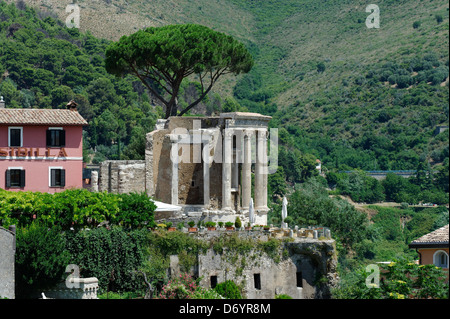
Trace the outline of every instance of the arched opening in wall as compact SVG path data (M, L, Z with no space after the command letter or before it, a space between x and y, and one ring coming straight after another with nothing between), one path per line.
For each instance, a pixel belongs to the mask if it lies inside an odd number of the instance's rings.
M433 256L433 264L438 267L444 268L448 268L449 258L448 254L444 251L443 250L439 250L435 252Z

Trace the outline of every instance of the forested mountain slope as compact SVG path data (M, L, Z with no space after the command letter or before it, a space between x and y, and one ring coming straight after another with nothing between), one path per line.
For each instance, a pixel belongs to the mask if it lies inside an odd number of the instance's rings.
M84 96L93 108L90 146L107 145L96 148L111 158L117 152L110 146L115 136L96 137L95 126L101 131L101 123L117 123L117 132L125 145L134 141L137 150L142 143L123 113L134 116L144 132L152 124L143 118L159 116L140 85L132 79L118 80L107 75L102 67L103 50L108 42L147 26L157 26L175 23L199 23L230 34L246 44L256 59L255 66L249 74L234 78L224 78L197 111L201 113L238 109L264 113L274 116L271 125L280 129L280 138L286 148L299 153L309 153L320 159L328 169L415 169L421 162L429 160L432 165L441 163L448 155L448 132L434 135L436 125L448 125L448 49L449 21L448 2L443 0L381 0L376 3L380 7L381 28L368 30L365 23L367 17L365 1L343 0L316 1L312 0L199 0L195 1L79 0L81 32L66 29L49 17L47 22L38 18L57 16L64 22L68 14L64 8L72 1L41 0L11 1L19 8L25 3L37 8L37 16L30 32L12 30L11 25L23 19L23 10L17 9L18 17L7 17L2 13L0 72L9 72L0 86L3 95L6 77L22 96L33 93L33 83L24 83L27 72L14 73L14 67L3 55L22 56L19 51L26 48L28 40L21 35L26 33L38 43L37 48L53 47L45 43L50 38L44 33L45 42L40 42L41 33L35 31L39 24L52 22L59 31L49 37L71 42L65 53L73 52L76 59L84 58L85 66L71 65L71 59L60 58L69 64L58 72L46 69L46 65L21 57L20 67L27 66L45 78L38 69L54 72L52 90L65 90ZM48 92L36 92L30 106L55 105L54 96ZM83 83L73 83L68 80L67 70L75 73L74 66L86 75ZM196 94L194 86L187 85L180 103ZM139 151L128 150L128 157L138 156ZM110 95L100 94L101 90L107 90ZM110 105L103 102L108 95ZM18 105L25 103L13 98ZM133 106L125 110L124 105Z

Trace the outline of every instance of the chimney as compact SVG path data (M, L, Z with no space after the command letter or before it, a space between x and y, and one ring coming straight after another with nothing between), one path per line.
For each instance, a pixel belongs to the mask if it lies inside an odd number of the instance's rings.
M66 106L66 108L72 111L77 111L77 106L78 104L73 100L71 100Z
M3 96L0 96L0 109L5 108L5 101L3 100Z

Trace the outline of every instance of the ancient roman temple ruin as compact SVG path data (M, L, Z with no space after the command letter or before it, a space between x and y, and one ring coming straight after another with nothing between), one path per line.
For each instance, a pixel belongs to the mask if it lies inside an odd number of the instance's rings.
M215 117L171 117L166 120L159 120L154 131L146 135L146 148L145 161L107 161L101 164L98 186L99 191L106 190L112 192L144 191L155 200L182 207L181 211L165 212L156 218L164 219L185 216L196 218L207 218L214 221L234 221L237 215L244 221L248 220L249 205L252 198L254 202L255 224L267 225L267 179L276 158L276 154L268 149L269 139L268 123L272 117L254 113L233 112L235 113L223 113ZM97 188L93 175L93 188ZM275 154L270 158L269 153Z

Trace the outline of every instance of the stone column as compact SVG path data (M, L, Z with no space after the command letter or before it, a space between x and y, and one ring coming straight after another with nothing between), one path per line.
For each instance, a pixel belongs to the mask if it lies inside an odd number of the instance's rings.
M232 140L233 132L229 129L225 129L224 132L222 154L223 161L222 162L222 209L231 209L231 190L232 168L232 158L233 154L232 145Z
M234 156L234 161L232 164L232 188L236 189L237 190L239 186L239 168L238 157L236 153Z
M146 168L145 173L145 186L146 192L149 197L153 197L155 194L154 175L153 168L154 170L153 163L154 160L153 155L154 157L153 150L153 136L154 132L149 132L151 133L146 134L146 138L145 161Z
M254 130L245 130L243 150L242 178L242 207L244 210L248 210L251 196L252 183L251 174L252 159L251 156L252 155L251 150L251 138L253 133L254 135Z
M178 173L178 164L179 160L178 151L178 136L174 135L176 136L171 136L171 155L170 157L172 165L171 174L171 204L174 205L178 205L178 186L179 182Z
M98 171L93 170L92 172L91 170L91 191L93 192L97 192L99 191L98 178Z
M204 195L204 205L207 209L210 204L210 167L211 163L210 148L209 142L210 144L210 136L206 134L203 131L203 135L201 135L205 138L202 140L203 144L202 156L203 162L203 173Z
M267 175L268 171L267 162L267 129L257 129L257 149L255 169L255 210L267 210Z
M263 198L262 200L263 204L263 208L268 210L268 204L267 206L268 200L267 201L268 192L267 194L268 176L269 169L268 164L268 130L266 129L263 134L263 194L262 192Z

